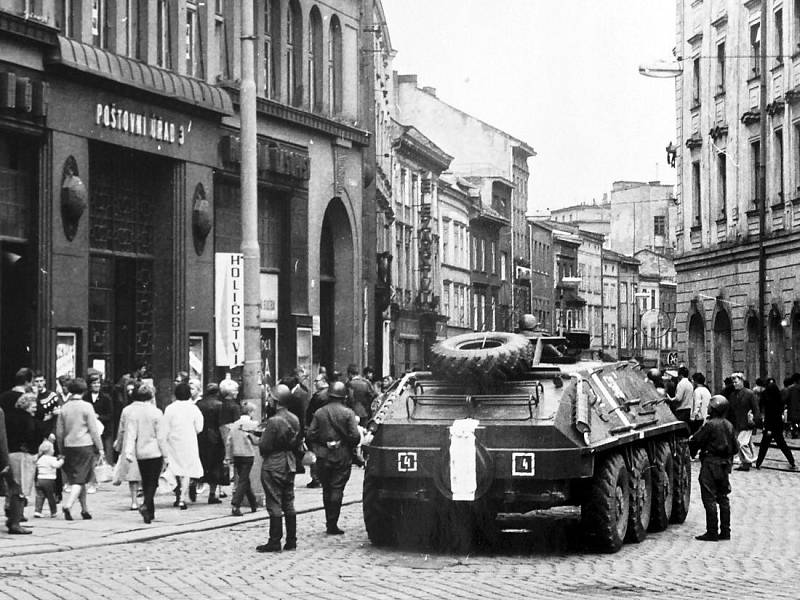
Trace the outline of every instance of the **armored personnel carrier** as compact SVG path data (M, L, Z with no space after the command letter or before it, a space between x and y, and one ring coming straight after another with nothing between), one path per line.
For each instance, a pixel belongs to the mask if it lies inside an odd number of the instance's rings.
M431 371L408 373L376 401L368 429L371 433L363 490L363 516L370 541L378 546L405 545L455 552L496 543L502 530L502 517L562 506L580 506L581 530L590 544L599 551L617 552L625 542L637 542L686 518L690 499L690 457L687 444L688 428L675 418L663 398L636 362L591 363L568 355L566 338L539 333L519 334L491 332L456 336L434 345Z

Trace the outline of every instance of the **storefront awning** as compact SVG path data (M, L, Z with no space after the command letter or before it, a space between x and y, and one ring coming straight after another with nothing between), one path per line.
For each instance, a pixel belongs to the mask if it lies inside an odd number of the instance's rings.
M51 64L58 64L157 95L190 104L197 107L224 115L233 115L233 105L227 92L206 82L169 71L59 35L57 48L47 61Z

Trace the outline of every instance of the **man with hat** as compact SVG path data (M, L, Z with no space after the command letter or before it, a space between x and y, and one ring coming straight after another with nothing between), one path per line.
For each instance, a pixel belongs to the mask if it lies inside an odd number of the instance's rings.
M731 375L734 389L729 398L730 406L727 417L732 424L739 444L738 455L741 463L735 470L749 471L755 459L755 454L752 442L752 432L761 418L758 403L753 392L744 386L744 373L736 372Z
M344 404L347 397L347 390L344 382L334 381L328 388L328 402L314 413L306 438L317 458L318 475L323 491L323 501L326 518L326 533L336 535L345 533L337 526L343 498L343 491L350 476L353 450L360 442L360 434L355 413Z
M259 449L263 459L261 475L261 480L265 495L266 508L270 516L269 537L268 543L256 547L257 552L276 552L281 550L281 539L283 535L283 520L286 524L286 541L283 550L296 550L296 514L294 506L294 482L296 470L296 453L302 441L300 423L297 417L286 408L292 399L291 389L283 384L279 384L270 391L269 403L274 406L275 412L266 422L259 444Z

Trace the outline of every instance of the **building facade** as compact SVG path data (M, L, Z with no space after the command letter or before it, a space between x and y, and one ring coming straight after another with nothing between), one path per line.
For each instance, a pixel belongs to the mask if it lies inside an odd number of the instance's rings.
M541 220L528 218L529 225L531 285L530 291L532 312L544 330L554 331L554 291L555 287L554 274L554 256L553 229Z
M706 374L712 390L720 389L724 375L739 369L751 380L767 375L779 380L800 368L800 287L796 278L800 265L800 90L797 85L800 63L795 51L800 37L800 8L796 2L736 2L732 0L702 3L679 0L678 8L676 52L684 69L676 81L678 168L676 247L677 295L677 327L679 356L692 369Z
M3 199L5 213L0 238L4 259L0 279L4 294L0 312L2 385L8 387L14 371L25 364L42 368L49 375L82 374L92 366L113 381L142 364L148 364L162 398L167 398L175 371L186 370L201 378L215 379L242 362L235 336L222 350L214 281L224 269L235 271L241 245L240 160L238 101L240 9L231 2L43 2L42 13L25 13L26 2L0 2L0 39L5 49L0 60L5 102L0 131L2 175L15 192ZM261 260L262 367L271 380L298 364L335 366L361 360L364 353L363 244L364 151L371 137L353 124L362 122L359 77L362 11L357 0L320 5L310 2L274 0L256 4L259 241ZM232 321L228 333L241 330ZM24 295L5 293L19 287Z
M501 320L496 323L499 329L513 330L520 314L530 312L527 271L520 271L521 279L516 279L517 271L511 268L518 265L527 268L528 249L526 217L527 207L527 190L529 174L528 160L536 155L533 148L526 143L450 105L438 97L434 87L419 87L417 75L399 75L394 82L398 105L404 122L416 126L445 151L454 157L450 169L455 174L466 177L472 181L476 179L486 181L487 189L480 183L484 206L495 204L491 195L496 182L507 184L511 194L506 200L508 206L500 212L509 223L500 232L498 252L506 256L508 274L501 284L500 306Z
M447 337L465 333L472 330L471 315L472 289L470 255L470 220L474 210L474 204L480 202L479 190L467 181L450 173L445 173L439 178L438 192L439 210L441 217L439 239L441 262L441 314L447 318Z
M393 185L394 221L393 225L394 271L392 278L395 284L393 303L396 307L391 316L391 356L389 364L395 368L389 374L395 377L408 371L425 368L430 362L430 348L438 338L444 338L446 317L440 313L442 286L440 246L441 218L439 206L439 176L449 165L452 157L445 153L413 126L404 125L394 122L394 167L395 177Z

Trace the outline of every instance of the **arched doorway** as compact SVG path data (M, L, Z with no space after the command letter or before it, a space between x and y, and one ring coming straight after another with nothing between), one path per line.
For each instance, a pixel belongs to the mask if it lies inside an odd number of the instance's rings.
M697 372L706 373L705 343L705 327L703 317L698 313L694 313L689 320L687 361L687 365L691 372Z
M713 380L708 383L708 387L713 390L717 390L722 389L724 378L733 371L732 354L731 321L725 309L719 308L714 320L713 331L714 344L713 345L714 359Z
M777 307L773 307L768 316L768 343L767 354L768 360L767 364L768 370L768 375L773 377L781 386L786 373L785 358L785 339L783 326L782 324L783 316Z
M744 370L745 378L753 382L761 375L759 372L760 368L759 363L759 340L760 330L759 321L756 315L752 313L746 318L745 337L745 361Z
M793 373L796 373L800 372L800 304L795 301L791 316L791 343L790 352L793 359Z
M343 372L347 364L356 360L354 343L356 324L355 313L358 301L354 296L354 250L352 230L345 207L338 198L334 198L329 204L324 216L320 242L320 365L325 366L329 373L335 368Z

